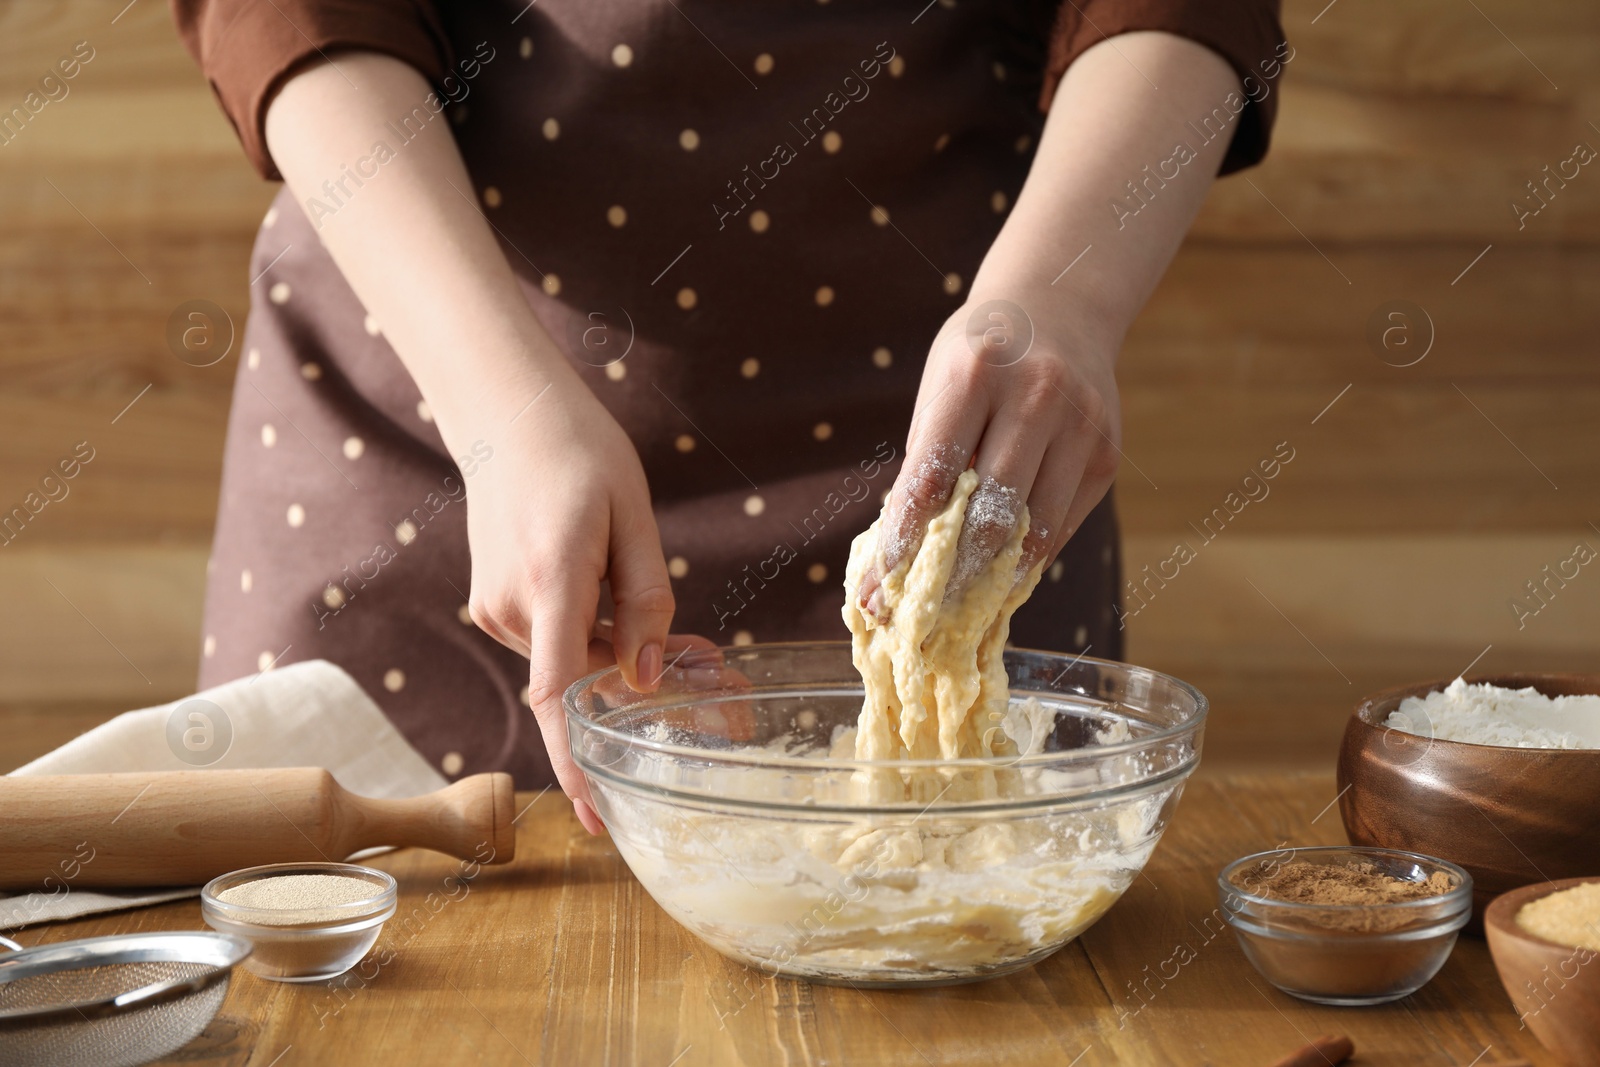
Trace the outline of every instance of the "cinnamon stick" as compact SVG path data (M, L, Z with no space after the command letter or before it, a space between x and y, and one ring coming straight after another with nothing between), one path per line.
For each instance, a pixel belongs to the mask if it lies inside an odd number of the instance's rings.
M1272 1067L1335 1067L1349 1059L1354 1053L1354 1045L1350 1038L1344 1035L1327 1035L1320 1037L1273 1064Z

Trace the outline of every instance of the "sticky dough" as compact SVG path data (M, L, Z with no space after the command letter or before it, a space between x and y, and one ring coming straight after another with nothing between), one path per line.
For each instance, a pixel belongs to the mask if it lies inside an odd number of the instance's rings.
M876 760L929 760L1012 755L1017 748L1003 727L1010 698L1003 656L1013 612L1026 600L1041 577L1037 565L1018 582L1016 572L1029 522L1026 506L999 553L962 589L946 600L946 583L958 564L961 528L979 479L974 470L962 472L947 504L930 523L920 546L882 579L881 610L876 618L859 609L856 592L866 571L877 559L882 516L854 540L846 572L843 617L851 632L854 665L863 678L864 700L856 735L856 758ZM873 800L890 799L881 793L893 783L882 778L874 783ZM916 798L927 783L906 779L911 798Z
M1095 780L1106 786L1141 776L1137 756L1116 757L1096 768L1052 770L993 759L977 766L945 765L952 758L1040 753L1052 735L1056 712L1032 698L1011 702L1002 656L1012 614L1038 583L1039 568L1014 581L1028 519L1025 511L998 555L950 600L943 595L958 553L961 527L979 478L968 471L914 553L884 579L882 622L855 607L860 579L878 552L882 518L855 540L847 568L845 617L866 693L856 729L838 729L829 748L804 753L815 759L874 760L872 769L855 771L847 786L862 815L811 817L788 791L806 779L761 779L797 813L790 819L688 809L625 793L609 796L611 833L630 864L669 913L723 953L772 971L826 978L913 980L979 974L1051 951L1090 925L1114 902L1150 856L1172 787L1123 799L993 817L963 814L957 802L993 797L1046 798ZM687 775L711 795L751 796L743 767L698 769L665 762L657 770L663 782ZM1119 720L1094 733L1094 745L1128 740L1128 727ZM772 755L793 755L787 735L765 747ZM909 800L919 802L903 814L874 807ZM813 799L837 804L832 792Z

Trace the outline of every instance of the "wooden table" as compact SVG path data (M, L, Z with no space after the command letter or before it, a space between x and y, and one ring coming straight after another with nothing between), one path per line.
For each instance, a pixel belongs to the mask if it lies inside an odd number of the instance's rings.
M1280 994L1250 968L1229 932L1217 933L1215 873L1227 860L1262 848L1343 842L1331 776L1228 777L1191 783L1150 866L1112 911L1076 942L1031 970L983 983L922 991L870 992L767 979L712 952L666 917L633 878L608 840L585 835L558 793L542 796L519 822L518 861L507 867L485 867L465 888L454 879L460 862L429 852L401 851L374 861L401 882L400 910L365 963L335 984L279 985L240 971L213 1026L170 1063L297 1067L302 1064L620 1064L665 1067L704 1065L929 1064L1166 1064L1265 1065L1321 1033L1351 1034L1361 1064L1486 1066L1515 1058L1555 1063L1519 1024L1481 940L1462 938L1442 972L1419 993L1397 1004L1365 1009L1324 1008ZM201 927L198 903L192 900L22 932L26 944L108 933ZM1195 957L1180 968L1171 961L1185 943Z

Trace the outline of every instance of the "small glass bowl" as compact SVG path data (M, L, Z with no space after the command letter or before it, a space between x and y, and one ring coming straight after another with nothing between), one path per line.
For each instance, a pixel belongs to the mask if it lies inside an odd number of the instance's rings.
M1440 970L1472 912L1472 878L1464 869L1446 861L1416 853L1368 847L1332 846L1283 849L1246 856L1226 866L1217 876L1222 910L1246 957L1263 977L1283 992L1308 1001L1337 1006L1374 1005L1396 1000L1419 990ZM1372 905L1330 905L1278 900L1248 891L1248 873L1238 885L1234 879L1245 871L1265 874L1279 866L1295 861L1329 864L1370 864L1383 874L1410 881L1425 881L1437 871L1447 875L1451 888L1445 893L1416 900Z
M242 965L260 977L281 982L313 982L337 977L358 963L377 940L383 924L396 911L397 883L389 873L358 865L327 862L277 863L243 869L214 878L201 892L202 917L212 929L248 939L254 950ZM372 896L353 902L298 911L244 906L219 899L221 893L245 883L285 875L328 875L359 879L372 885Z

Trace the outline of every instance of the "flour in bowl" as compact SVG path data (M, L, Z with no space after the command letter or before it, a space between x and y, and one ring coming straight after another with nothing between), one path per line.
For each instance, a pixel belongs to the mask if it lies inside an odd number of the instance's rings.
M1470 684L1458 677L1445 688L1422 697L1406 697L1383 724L1392 729L1445 740L1495 746L1558 749L1600 749L1600 695L1546 696L1534 688L1510 689L1487 684Z

